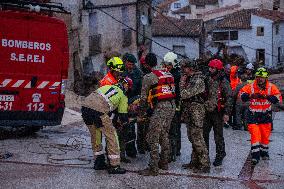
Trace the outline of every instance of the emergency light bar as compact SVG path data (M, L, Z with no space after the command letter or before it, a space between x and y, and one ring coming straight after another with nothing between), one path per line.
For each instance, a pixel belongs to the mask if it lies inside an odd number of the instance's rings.
M13 8L26 9L30 11L41 12L39 11L48 12L53 12L60 13L71 14L71 13L65 10L62 4L63 3L48 2L50 3L40 3L32 1L14 0L1 0L0 3L3 9Z

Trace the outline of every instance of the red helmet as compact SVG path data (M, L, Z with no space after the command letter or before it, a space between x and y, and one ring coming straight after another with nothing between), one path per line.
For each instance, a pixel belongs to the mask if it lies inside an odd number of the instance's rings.
M128 84L128 88L131 89L132 89L133 85L133 83L132 79L127 76L126 77L122 79L122 83L127 83Z
M208 65L209 67L216 68L218 70L222 70L224 68L223 65L222 61L218 59L214 59L210 61Z

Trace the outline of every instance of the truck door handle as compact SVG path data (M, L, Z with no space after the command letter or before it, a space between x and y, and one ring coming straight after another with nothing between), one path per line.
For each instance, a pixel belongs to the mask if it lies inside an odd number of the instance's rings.
M35 76L33 76L31 80L31 88L35 88L37 83L38 78Z

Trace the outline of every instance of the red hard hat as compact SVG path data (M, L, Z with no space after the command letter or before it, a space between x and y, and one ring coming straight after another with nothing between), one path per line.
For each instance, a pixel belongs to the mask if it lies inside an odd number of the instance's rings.
M224 68L223 65L222 61L218 59L214 59L210 61L208 65L209 67L216 68L218 70L222 70Z

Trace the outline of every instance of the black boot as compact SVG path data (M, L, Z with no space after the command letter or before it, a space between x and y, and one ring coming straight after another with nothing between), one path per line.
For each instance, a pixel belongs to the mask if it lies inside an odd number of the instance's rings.
M104 170L108 168L108 167L105 161L105 156L103 155L98 155L94 163L94 169L97 170Z
M269 160L269 156L268 152L264 151L260 151L260 156L262 159L263 160Z
M112 166L108 169L108 173L111 174L125 174L126 172L126 171L123 167L122 169L119 165L117 166Z
M216 168L216 166L221 166L222 164L222 162L224 158L226 155L227 154L224 154L220 156L216 156L215 160L214 160L213 164Z

